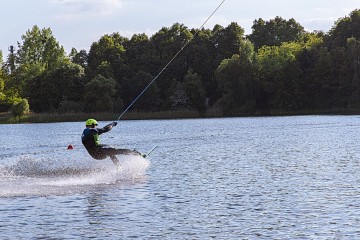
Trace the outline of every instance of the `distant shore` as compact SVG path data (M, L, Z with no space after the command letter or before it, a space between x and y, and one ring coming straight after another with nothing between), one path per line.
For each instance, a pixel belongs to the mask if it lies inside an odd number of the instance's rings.
M14 117L9 113L0 113L0 124L32 123L62 122L74 122L83 121L89 118L94 118L100 121L112 121L117 120L121 113L32 113L22 117L20 119ZM223 115L214 111L201 114L196 111L165 111L163 112L129 112L125 114L122 118L122 120L137 120L160 119L173 119L192 118L215 117L220 117Z
M255 117L278 116L314 115L360 115L360 109L330 109L332 110L300 111L278 111L250 113L243 113L225 114L220 111L213 110L202 113L195 111L183 110L185 111L175 111L153 112L127 112L122 118L122 120L140 120L163 119L178 119L201 118L211 118L234 117ZM94 118L100 121L112 121L117 120L121 113L33 113L23 116L19 119L14 117L9 113L0 113L0 124L34 123L67 122L78 122L83 121L89 118Z

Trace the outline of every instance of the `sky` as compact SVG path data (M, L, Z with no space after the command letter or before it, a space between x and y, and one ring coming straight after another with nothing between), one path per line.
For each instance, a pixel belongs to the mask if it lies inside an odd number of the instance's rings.
M8 54L8 49L11 44L17 49L17 42L22 43L21 36L35 25L41 28L50 28L54 36L69 54L74 46L78 51L84 49L88 51L92 43L98 41L102 35L118 32L122 36L130 38L134 34L145 33L150 37L164 27L170 27L175 23L180 23L189 28L199 28L210 15L220 4L224 0L30 0L0 0L0 48L5 58ZM236 22L245 30L245 34L251 34L251 29L254 20L261 18L267 21L279 16L287 20L293 18L298 22L308 31L321 30L327 32L333 27L335 21L349 15L354 9L360 9L360 0L274 0L227 0L204 27L211 30L216 23L226 27L232 22Z

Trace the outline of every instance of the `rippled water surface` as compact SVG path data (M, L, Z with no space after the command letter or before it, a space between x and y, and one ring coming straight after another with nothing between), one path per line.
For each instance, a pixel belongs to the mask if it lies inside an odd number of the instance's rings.
M116 171L110 159L100 161L92 160L81 145L80 138L84 123L68 123L1 125L2 138L0 148L0 239L158 239L360 239L360 116L303 116L299 117L280 117L139 121L122 121L112 131L101 136L102 143L128 148L133 148L145 152L157 145L157 149L147 158L121 156L122 169ZM66 149L69 144L74 146L73 150Z

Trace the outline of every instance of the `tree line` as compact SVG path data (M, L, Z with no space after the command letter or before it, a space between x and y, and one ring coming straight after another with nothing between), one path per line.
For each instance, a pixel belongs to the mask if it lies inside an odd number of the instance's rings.
M260 18L253 22L252 33L246 36L243 28L234 22L225 27L216 24L212 29L190 29L178 22L169 27L164 27L150 37L145 34L135 34L130 38L123 37L118 33L106 34L91 45L88 51L73 48L68 55L53 35L51 29L35 26L24 34L15 49L11 46L10 51L4 61L0 50L0 58L2 66L0 70L0 111L8 111L16 105L28 102L32 112L121 112L132 102L186 43L190 42L133 106L131 110L146 112L150 111L193 110L205 113L209 110L217 110L226 115L235 115L268 114L273 112L304 111L326 111L334 109L360 109L360 10L354 10L348 16L338 19L328 33L320 31L308 32L294 19L287 20L279 17L266 21Z

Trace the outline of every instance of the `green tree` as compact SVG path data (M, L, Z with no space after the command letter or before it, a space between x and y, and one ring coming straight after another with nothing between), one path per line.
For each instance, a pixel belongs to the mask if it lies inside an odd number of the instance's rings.
M23 98L27 98L31 107L34 112L40 112L48 110L47 99L43 97L43 93L46 93L47 89L43 89L41 85L43 80L46 73L46 69L43 63L35 63L33 64L24 64L19 67L12 76L12 80L11 81L12 87L18 89L16 90Z
M84 69L79 65L70 62L68 63L64 63L56 68L46 71L43 65L39 64L29 65L29 67L21 71L19 78L27 79L24 85L24 90L22 95L29 99L29 102L34 112L44 112L51 111L49 112L57 111L62 105L64 110L64 103L75 105L74 103L79 103L83 97L84 91L84 85L83 81L84 75ZM18 69L18 74L20 71L24 66ZM67 107L67 110L71 111L72 110ZM79 107L75 108L79 110Z
M84 97L85 101L85 110L89 112L112 112L114 105L114 97L116 93L115 86L116 88L116 81L112 78L106 78L101 75L97 75L89 82L85 86L85 93Z
M125 53L124 43L128 41L128 39L121 36L117 33L114 33L110 35L105 35L101 37L99 41L95 42L91 45L87 59L88 59L88 74L91 79L99 73L99 67L101 68L104 66L103 63L109 63L108 75L114 76L119 76L124 67L123 65Z
M256 50L264 46L279 46L285 42L289 42L299 40L300 36L305 33L304 28L297 22L293 18L286 20L278 16L269 21L265 21L261 18L253 22L252 33L248 37L250 41L254 44Z
M95 74L96 75L101 75L105 77L106 78L115 78L114 72L110 62L106 61L104 61L100 63L96 69L91 75Z
M118 77L118 78L122 80L118 82L117 87L117 92L121 97L125 105L129 105L133 101L136 96L135 95L139 94L152 79L151 75L152 76L158 74L159 70L159 66L161 65L159 55L155 48L154 44L150 40L146 34L134 34L130 40L131 41L124 42L125 54L125 60L123 70ZM143 104L136 105L132 108L137 108L142 106ZM154 106L149 107L145 107L146 110L152 109ZM156 81L153 86L157 85ZM140 101L143 101L141 97Z
M160 61L159 56L155 49L155 47L146 34L134 34L130 40L131 41L124 42L124 47L126 50L125 55L126 59L125 61L127 66L129 66L126 73L126 77L131 77L137 73L137 72L142 71L147 72L153 75L157 73L159 70Z
M69 64L64 64L55 69L51 71L48 71L42 84L42 88L47 89L46 93L43 93L47 96L48 102L47 100L48 105L53 106L57 111L60 107L62 112L67 111L75 111L81 109L81 101L83 97L84 93L84 69L80 65L72 63L67 63Z
M191 108L196 110L200 112L205 112L206 110L206 99L205 92L200 76L192 71L192 69L190 69L184 78L184 82L183 86L185 90L186 95L189 97L189 104Z
M154 83L145 91L134 105L133 108L134 109L142 111L154 111L159 110L160 101L159 92L156 82L152 82ZM130 87L131 101L133 101L147 86L153 79L152 75L143 71L139 71L132 77Z
M186 93L183 84L180 82L176 82L173 88L172 89L172 94L169 98L171 105L171 110L180 110L189 109L189 98Z
M329 32L326 42L331 49L335 48L336 47L345 47L347 44L347 39L352 37L358 39L360 39L360 9L356 9L350 13L350 15L343 18L339 18L335 23L331 30Z
M127 38L123 37L118 33L114 33L109 35L107 34L101 37L99 41L95 42L92 44L87 57L86 78L88 82L93 79L100 75L107 79L111 79L115 81L115 85L113 91L118 97L114 100L111 95L107 95L107 99L109 107L119 109L123 107L122 92L127 92L127 89L123 85L127 78L130 66L126 62L126 53L124 45L129 41ZM85 108L89 110L89 106ZM90 111L98 111L93 109ZM113 111L110 109L106 111ZM105 100L102 102L105 104ZM87 103L85 101L85 106Z
M160 61L160 65L157 71L158 73L179 51L192 37L192 34L187 27L182 24L176 23L169 28L164 27L159 31L152 36L151 40L159 57ZM170 96L166 94L171 87L172 79L179 81L184 77L187 71L188 67L187 57L189 49L185 48L182 53L177 56L172 63L162 74L157 81L158 86L162 94L162 99L164 100L169 98Z
M285 42L280 46L263 46L258 52L260 67L261 84L268 102L269 102L269 107L278 109L289 110L300 106L295 106L294 101L296 102L298 95L294 94L300 90L299 86L295 86L301 73L300 67L296 61L296 56L302 49L302 45L294 42L290 43Z
M328 55L322 55L327 62L326 75L325 77L323 73L315 72L316 75L320 75L321 83L321 105L327 108L341 108L354 107L358 106L357 101L358 89L355 76L356 72L354 65L357 61L358 56L356 43L360 38L360 10L351 11L350 15L340 19L335 23L333 27L325 37L325 43L328 51ZM324 59L319 59L319 63L324 63Z
M257 71L258 66L257 61L257 57L252 44L248 41L242 41L240 45L239 54L233 55L231 59L224 59L216 71L216 76L222 93L222 97L219 102L225 114L244 113L248 114L254 112L256 109L256 103L258 87L257 80Z
M348 56L348 62L350 66L351 66L349 70L353 73L352 80L352 94L351 105L359 108L360 106L360 40L356 40L356 38L348 38L347 44Z
M35 25L22 36L22 42L18 42L18 49L15 55L9 57L9 62L11 57L15 57L15 68L12 68L9 74L6 86L6 91L9 98L16 99L20 97L27 98L34 111L45 111L49 109L49 105L46 98L48 92L46 88L47 84L42 82L45 80L48 73L58 68L64 64L70 63L69 59L65 54L64 48L60 45L53 35L50 28L41 29ZM53 92L59 93L59 89Z
M332 57L330 51L325 47L321 47L313 53L316 60L313 66L313 68L309 73L313 80L314 81L308 86L312 88L307 90L309 97L313 103L313 109L324 109L331 108L331 104L328 99L333 96L336 90L334 87L334 77L333 77L335 69L333 68L332 61Z
M5 103L6 97L4 91L5 83L4 79L4 75L1 66L0 69L0 111L6 110L7 107ZM2 51L0 49L0 65L4 64L3 63L2 55Z
M25 115L29 113L30 113L30 109L28 101L25 99L23 99L19 102L14 104L11 109L12 114L14 117L18 117L20 122L20 118Z
M312 33L307 33L303 35L299 43L303 46L300 52L296 54L296 58L301 69L302 75L299 81L299 85L301 86L303 93L307 95L305 97L304 94L302 99L303 105L304 110L318 110L321 105L320 101L322 101L321 91L322 82L326 82L326 80L329 76L329 71L332 69L327 69L327 64L328 60L323 59L328 58L329 54L328 49L324 45L324 33L320 32L316 32Z
M188 59L188 74L190 69L197 74L201 81L204 88L206 97L209 99L209 104L213 104L219 97L217 94L217 90L218 86L214 76L217 65L215 67L214 60L216 53L216 48L212 42L213 34L211 30L207 29L202 29L200 30L192 29L193 34L198 31L197 35L193 40L188 46L189 50Z
M0 69L0 112L6 112L10 110L14 104L19 102L21 99L18 94L14 89L10 87L11 79L11 73L12 73L9 69L8 61L3 63L2 58L2 53L0 50L0 67L1 65Z
M55 68L61 63L68 60L65 54L64 48L60 45L52 34L52 32L50 28L39 29L39 27L35 25L32 29L27 31L22 37L23 42L18 44L18 49L16 57L16 62L19 66L26 64L43 64L48 69Z
M79 52L74 48L73 47L69 56L71 61L72 62L81 66L85 69L86 69L88 62L88 55L86 50L80 50Z
M244 38L244 29L240 27L237 23L233 22L224 28L219 25L215 25L213 32L212 40L211 40L214 45L215 49L215 69L219 65L222 60L226 59L230 59L234 54L238 54L241 43Z
M3 94L4 88L4 78L3 69L4 68L0 67L0 96L4 95ZM0 49L0 66L4 65L3 64L3 59L2 52Z

